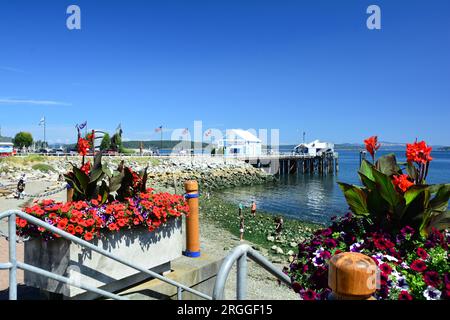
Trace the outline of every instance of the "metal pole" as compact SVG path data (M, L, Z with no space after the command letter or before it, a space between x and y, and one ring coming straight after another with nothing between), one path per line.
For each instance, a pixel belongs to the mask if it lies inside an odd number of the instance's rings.
M179 300L183 300L182 295L182 289L181 287L177 287L177 299Z
M16 216L14 213L9 216L8 220L9 228L8 227L9 233L8 239L9 241L9 261L11 265L9 272L9 300L17 300L17 272L16 249Z
M239 257L237 263L237 281L236 285L237 291L237 300L243 300L246 298L247 290L247 255L245 251L244 254Z

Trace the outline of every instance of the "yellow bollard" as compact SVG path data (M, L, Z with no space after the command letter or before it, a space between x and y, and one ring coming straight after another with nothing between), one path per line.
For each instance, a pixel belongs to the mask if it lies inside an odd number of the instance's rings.
M331 290L332 290L331 299L336 300L374 300L373 295L376 290L378 271L378 267L372 258L363 254L354 252L346 252L335 255L330 259L328 280L328 284Z
M186 218L186 250L182 253L186 256L191 257L200 257L200 248L199 225L199 200L198 185L197 181L193 180L189 180L185 182L186 199L189 206L189 214Z

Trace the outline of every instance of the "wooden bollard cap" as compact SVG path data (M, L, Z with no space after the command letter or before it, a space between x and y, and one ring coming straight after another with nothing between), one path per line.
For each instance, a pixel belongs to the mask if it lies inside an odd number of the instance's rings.
M335 255L330 259L328 280L328 284L330 288L336 296L344 296L349 298L362 299L370 297L375 292L376 288L377 265L370 257L360 253L352 252L346 252Z
M198 182L195 180L186 180L184 184L186 192L194 192L198 191Z

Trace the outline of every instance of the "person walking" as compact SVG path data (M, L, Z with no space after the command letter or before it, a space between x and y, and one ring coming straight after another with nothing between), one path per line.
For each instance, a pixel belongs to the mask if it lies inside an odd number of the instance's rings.
M254 201L252 201L251 208L251 213L253 216L254 218L256 215L256 202Z
M282 217L280 216L279 216L275 218L275 237L276 239L280 239L282 233L283 225L284 222Z
M244 216L242 213L240 216L240 241L243 241L244 239L244 235L245 225Z

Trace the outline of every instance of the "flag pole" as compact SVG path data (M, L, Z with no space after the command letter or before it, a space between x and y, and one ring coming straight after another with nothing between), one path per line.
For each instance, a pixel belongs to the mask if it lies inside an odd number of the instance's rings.
M160 136L161 134L160 141L160 154L162 153L163 143L162 144L163 136L163 129L161 125L161 131Z
M45 115L43 119L44 119L43 127L44 133L44 144L45 148L47 148L46 139L46 122Z

